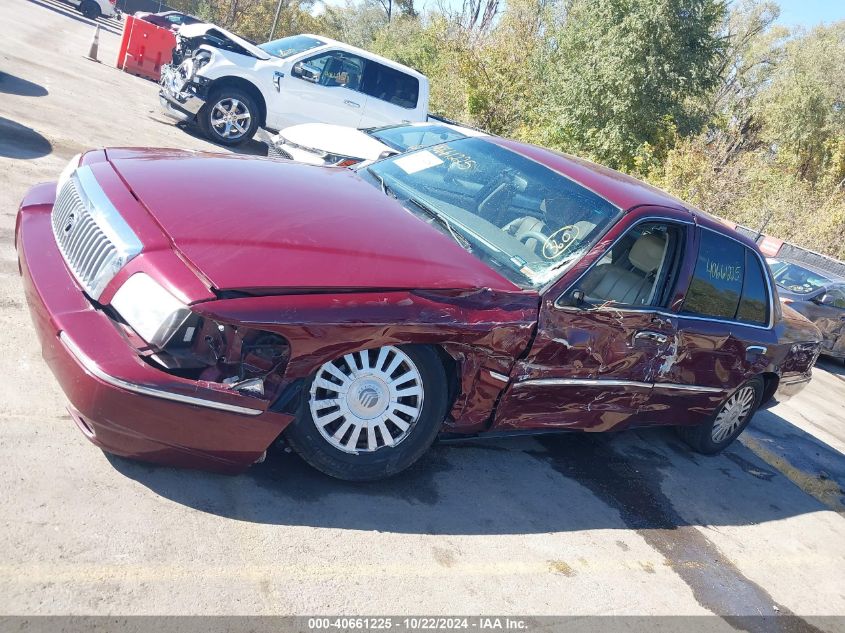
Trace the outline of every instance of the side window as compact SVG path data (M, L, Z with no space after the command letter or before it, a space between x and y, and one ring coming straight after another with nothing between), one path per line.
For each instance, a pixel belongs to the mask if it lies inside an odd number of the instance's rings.
M363 92L368 95L407 109L414 109L417 105L419 94L419 83L416 78L394 69L372 61L367 65L367 72L364 79Z
M676 258L683 233L682 227L667 223L648 223L638 224L615 244L588 272L570 293L580 291L584 294L583 300L590 304L641 307L664 306L676 276ZM566 302L574 305L579 303L573 298Z
M746 247L745 252L745 271L741 298L737 314L737 320L761 325L768 323L769 316L768 312L769 306L768 294L763 270L761 268L758 257Z
M743 286L745 263L745 248L739 243L708 230L700 230L701 240L695 271L683 307L683 312L688 314L734 320L737 311Z
M351 90L360 91L364 70L364 60L357 56L338 51L332 51L304 61L302 63L312 81L326 87L344 87Z

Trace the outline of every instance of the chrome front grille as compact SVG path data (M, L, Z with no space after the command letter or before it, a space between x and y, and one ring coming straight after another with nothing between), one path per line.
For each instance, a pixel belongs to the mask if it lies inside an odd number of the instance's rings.
M59 191L51 216L53 232L58 246L69 268L80 284L93 299L98 300L106 286L127 262L141 251L142 246L137 237L116 210L99 185L89 167L84 166L77 169Z

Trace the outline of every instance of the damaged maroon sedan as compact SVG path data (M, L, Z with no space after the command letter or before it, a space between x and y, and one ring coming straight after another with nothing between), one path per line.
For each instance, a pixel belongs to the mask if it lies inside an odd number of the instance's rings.
M608 431L648 425L675 425L694 450L714 454L736 438L762 403L793 394L807 383L820 346L817 328L779 302L770 273L754 243L658 190L611 170L532 146L495 138L466 138L389 158L356 172L272 160L166 150L112 149L93 151L73 160L56 184L38 185L27 194L19 211L15 238L28 301L47 361L70 401L71 416L88 439L110 453L161 463L237 472L258 461L280 435L310 464L335 477L362 481L398 473L419 458L439 434L462 435L524 431Z

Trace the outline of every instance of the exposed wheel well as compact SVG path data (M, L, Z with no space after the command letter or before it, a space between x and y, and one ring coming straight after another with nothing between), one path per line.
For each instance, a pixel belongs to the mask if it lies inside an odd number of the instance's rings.
M213 81L209 88L208 94L210 96L221 89L227 87L236 88L250 95L256 102L259 108L259 125L263 128L266 124L267 106L261 91L252 83L242 78L230 76L226 76Z
M445 349L438 345L432 345L444 367L448 389L447 400L447 411L451 411L460 389L461 378L459 370L459 364Z
M764 372L761 376L764 382L764 388L761 400L761 405L764 404L773 397L778 387L779 381L779 377L776 373L770 372Z

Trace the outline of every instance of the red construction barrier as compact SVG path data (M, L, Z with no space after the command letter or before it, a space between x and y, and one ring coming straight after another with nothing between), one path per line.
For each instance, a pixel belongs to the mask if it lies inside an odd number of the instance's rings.
M129 73L156 81L160 80L161 66L172 61L172 51L176 44L175 35L168 29L161 28L153 24L127 15L124 24L123 34L117 60L117 68Z

